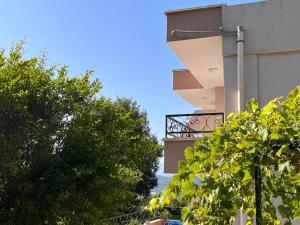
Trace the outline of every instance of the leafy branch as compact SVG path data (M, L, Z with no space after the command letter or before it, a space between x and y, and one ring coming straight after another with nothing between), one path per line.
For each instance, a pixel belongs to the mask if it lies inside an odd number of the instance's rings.
M178 174L174 176L169 185L159 198L153 198L148 207L151 210L169 205L171 206L174 201L178 201L187 206L182 209L182 219L192 224L210 225L215 224L232 224L240 208L247 216L247 224L253 224L253 218L256 214L255 205L254 178L255 174L254 168L259 166L262 179L262 224L279 224L285 218L285 225L291 224L292 220L300 219L300 175L299 171L300 165L300 141L300 86L290 92L286 99L277 98L269 102L264 108L260 109L256 100L251 100L248 104L248 110L240 113L231 113L223 126L216 129L210 137L204 137L196 142L194 148L186 148L185 153L186 161L180 163ZM201 185L195 184L194 179L199 176L201 180Z

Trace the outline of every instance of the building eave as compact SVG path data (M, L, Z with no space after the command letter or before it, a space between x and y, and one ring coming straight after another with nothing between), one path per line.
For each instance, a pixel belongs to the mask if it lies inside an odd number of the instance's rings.
M192 7L180 9L173 10L169 10L163 13L166 15L169 15L170 14L184 12L198 10L212 8L218 8L223 7L228 5L224 3L225 4L216 4L204 6L196 7Z

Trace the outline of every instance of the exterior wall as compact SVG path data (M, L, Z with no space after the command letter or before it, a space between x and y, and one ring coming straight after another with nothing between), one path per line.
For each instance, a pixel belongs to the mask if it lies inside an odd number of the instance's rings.
M296 87L296 85L300 85L300 51L298 52L278 54L271 54L259 55L258 60L258 85L259 101L261 105L265 105L270 99L280 96L286 96L290 90Z
M237 111L237 62L235 56L228 56L224 58L224 81L225 85L224 89L225 97L225 114L235 111ZM244 58L245 65L244 66L244 73L245 95L245 103L249 101L250 99L254 98L259 99L258 86L258 80L257 55L245 55Z
M265 1L253 3L228 6L223 6L222 17L222 25L225 30L235 30L238 25L244 26L246 43L245 52L248 54L260 52L286 51L287 50L300 49L300 43L299 39L300 31L300 25L299 21L300 17L299 13L300 1L298 0L268 0L270 1ZM230 55L235 54L236 48L235 37L225 36L223 48L224 55Z
M188 30L192 31L197 30L214 31L218 31L220 28L222 20L222 9L221 5L215 5L217 6L202 7L177 11L172 11L166 12L167 18L167 41L174 41L190 39L204 37L213 36L210 34L191 34L179 35L170 33L175 30Z
M224 30L233 30L239 25L244 26L245 46L245 57L244 61L245 65L245 100L246 102L252 98L258 98L261 107L265 105L269 100L279 96L284 96L291 90L300 84L300 43L299 39L300 35L300 13L299 15L300 4L300 0L271 0L261 2L223 7L222 18ZM235 36L224 36L223 41L224 71L225 95L225 112L228 113L237 109L236 102L236 89L237 85L236 76L236 49Z
M186 138L167 138L163 140L164 142L164 172L167 173L177 173L178 169L178 162L185 159L184 154L184 150L188 147L193 147L193 145L196 139Z
M193 34L176 36L171 34L171 30L218 30L218 26L222 26L225 31L236 30L237 26L244 26L245 48L244 64L245 103L252 98L257 98L262 108L269 100L279 96L285 96L291 90L300 84L300 4L300 0L269 0L254 3L228 6L223 6L221 11L217 12L221 8L209 9L198 9L172 13L167 13L168 19L168 30L167 39L169 42L176 41L199 38L209 36L202 34ZM236 35L224 35L223 40L224 85L225 101L214 111L223 111L225 106L225 113L227 114L233 111L237 111L237 84ZM165 164L165 169L177 172L177 160L184 157L184 150L189 144L174 140L165 140L166 151L165 154L165 163L169 160L173 160L173 162ZM245 224L245 217L242 215L238 215L235 225ZM180 51L175 51L180 57L187 57ZM295 225L300 225L300 220L292 222ZM219 25L219 16L223 16ZM221 89L215 93L221 95ZM222 99L219 96L215 99ZM194 45L189 49L193 49Z
M225 108L225 102L224 91L224 87L216 87L215 90L215 100L216 112L224 112Z
M281 96L285 96L294 88L300 84L300 16L299 12L300 4L300 0L271 0L255 3L229 6L223 8L222 16L223 26L225 30L235 30L238 25L244 27L245 49L244 64L245 100L246 102L252 98L257 98L261 107L262 107L272 99ZM224 36L223 41L224 71L225 95L225 113L227 114L237 110L236 100L237 98L237 76L236 45L236 36ZM246 217L238 215L235 224L245 224ZM292 222L295 225L300 225L300 220ZM275 204L279 203L278 199L274 200Z

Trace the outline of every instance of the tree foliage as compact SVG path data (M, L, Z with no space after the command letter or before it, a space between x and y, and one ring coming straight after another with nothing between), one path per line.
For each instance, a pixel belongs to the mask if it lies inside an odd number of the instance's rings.
M186 162L180 162L180 168L178 174L174 176L172 180L161 196L152 200L149 207L152 210L156 208L171 205L174 200L184 202L185 206L182 211L183 221L189 220L189 224L213 225L218 224L232 224L237 212L240 207L247 216L247 224L253 224L253 219L256 213L255 208L254 179L254 166L260 166L262 176L262 190L263 224L280 224L283 220L285 225L291 224L292 220L300 218L300 102L300 86L289 93L287 99L277 98L268 103L264 108L260 109L256 100L248 102L248 110L237 114L233 113L228 116L228 121L214 131L210 137L204 137L195 143L194 149L188 147L185 151ZM199 175L202 181L201 185L195 183L194 178Z
M2 50L0 56L0 205L0 224L28 224L32 225L51 224L99 224L101 219L128 211L140 195L147 195L157 182L155 175L162 149L155 137L151 135L146 115L133 100L125 99L119 99L115 101L97 95L102 86L99 81L90 82L91 71L87 71L83 75L70 77L67 67L47 66L45 59L41 57L25 58L22 45L16 44L7 56Z

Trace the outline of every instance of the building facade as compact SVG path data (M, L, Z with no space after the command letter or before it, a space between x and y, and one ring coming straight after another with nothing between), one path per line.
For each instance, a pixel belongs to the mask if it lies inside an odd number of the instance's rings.
M246 102L253 98L258 99L261 108L270 100L279 96L285 96L300 83L300 0L269 0L252 3L236 5L215 5L204 7L181 9L166 12L167 20L167 42L177 56L187 68L173 71L173 88L176 93L196 108L200 109L191 114L173 115L166 115L166 136L164 140L165 150L165 173L176 173L178 166L178 161L184 159L184 149L189 146L193 146L195 140L209 134L216 127L221 124L228 113L244 109ZM242 41L243 51L243 65L238 63L238 43ZM243 39L237 43L237 27L243 27ZM242 69L242 80L239 73ZM239 96L242 103L239 107Z

